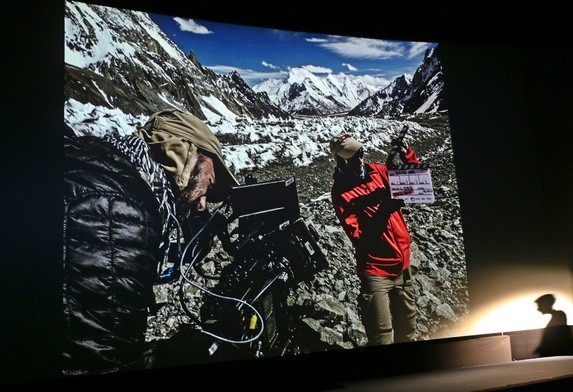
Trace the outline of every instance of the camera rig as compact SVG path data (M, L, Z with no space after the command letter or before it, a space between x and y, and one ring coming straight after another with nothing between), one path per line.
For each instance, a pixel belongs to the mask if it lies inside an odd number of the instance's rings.
M203 292L199 315L193 313L187 307L181 290L181 302L186 312L212 341L208 348L209 356L228 355L230 346L233 352L232 357L244 358L282 355L296 351L296 330L293 326L295 316L287 303L288 294L300 282L312 280L317 273L327 267L327 261L317 242L318 236L312 225L308 225L301 216L295 178L259 182L253 177L247 177L244 185L233 187L227 199L215 211L207 213L206 219L194 233L189 226L182 228L186 241L176 252L180 264L160 276L160 283L164 283L177 277L182 276L181 288L186 283L194 284L190 275L194 271L207 280L216 281L209 289L202 287ZM212 248L215 236L219 239L223 249L233 261L225 266L217 276L205 276L201 271L201 264Z

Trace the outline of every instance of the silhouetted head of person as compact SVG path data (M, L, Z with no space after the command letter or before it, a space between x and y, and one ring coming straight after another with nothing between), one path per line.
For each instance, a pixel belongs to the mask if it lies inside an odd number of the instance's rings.
M555 298L554 295L550 294L546 294L541 296L534 301L537 305L538 309L541 313L549 313L553 310L553 306L555 302Z

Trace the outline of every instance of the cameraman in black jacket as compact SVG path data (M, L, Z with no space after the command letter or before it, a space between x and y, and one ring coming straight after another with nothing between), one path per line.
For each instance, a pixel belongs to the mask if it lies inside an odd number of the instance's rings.
M153 286L158 274L158 266L168 250L170 232L187 219L207 211L207 202L222 201L231 186L239 185L225 164L219 141L209 128L194 115L171 109L153 114L142 128L129 135L109 134L101 138L93 136L65 137L64 160L63 275L63 374L70 375L112 372L144 368L146 344L147 312L153 298Z

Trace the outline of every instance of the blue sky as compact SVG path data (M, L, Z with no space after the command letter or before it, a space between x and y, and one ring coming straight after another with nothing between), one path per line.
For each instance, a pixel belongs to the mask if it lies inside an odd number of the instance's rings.
M226 74L236 69L250 87L268 78L283 78L290 68L304 68L320 76L325 76L329 73L342 73L368 78L370 83L384 87L396 77L405 73L412 74L422 62L424 52L432 43L375 39L290 31L215 22L197 19L182 18L158 14L150 14L151 17L171 40L187 55L191 50L202 65L211 69L218 74Z

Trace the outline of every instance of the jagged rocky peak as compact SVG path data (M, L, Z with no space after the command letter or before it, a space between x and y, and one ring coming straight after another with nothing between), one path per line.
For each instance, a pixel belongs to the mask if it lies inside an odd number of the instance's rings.
M396 78L390 85L367 98L349 112L350 115L363 116L375 116L382 117L395 115L431 113L446 110L443 89L443 78L442 67L434 47L426 50L424 60L413 75L402 75Z
M360 116L382 116L421 113L428 113L445 110L443 103L443 81L440 62L434 47L426 50L424 60L413 75L404 74L399 76L383 89L365 83L363 79L343 74L329 74L325 77L321 77L301 68L292 68L286 77L281 80L266 80L252 88L258 92L266 92L271 100L284 110L294 115L329 115L345 113Z
M261 92L266 92L272 101L289 113L295 115L330 115L344 113L356 105L366 97L375 92L379 88L367 84L359 78L343 74L335 74L331 73L324 77L319 76L303 68L292 68L286 77L281 80L266 80L252 87L254 91Z
M146 13L78 2L66 2L65 57L67 81L65 91L65 101L74 100L87 105L95 102L120 110L125 114L135 116L148 115L166 106L178 107L205 119L204 110L220 111L223 106L231 113L253 119L259 119L269 116L290 117L266 97L255 92L236 74L230 79L216 74L202 65L192 51L187 56L165 35ZM89 88L98 78L102 81L96 88ZM113 38L104 40L110 33Z

